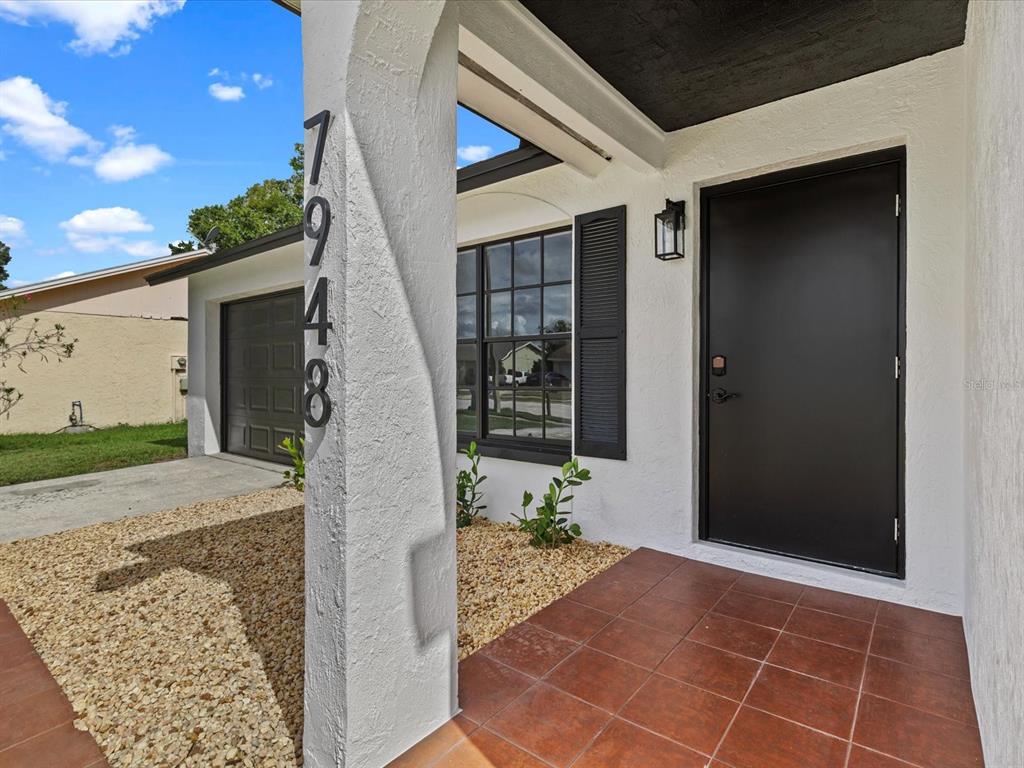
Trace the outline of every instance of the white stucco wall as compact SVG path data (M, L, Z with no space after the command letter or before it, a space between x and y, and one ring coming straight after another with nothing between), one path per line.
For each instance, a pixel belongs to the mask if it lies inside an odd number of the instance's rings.
M967 111L969 169L967 181L967 398L966 431L968 558L965 620L969 644L974 693L988 766L998 768L1024 765L1024 491L1024 217L1024 7L1020 3L973 1L970 5L967 42Z
M321 429L307 429L304 765L310 768L380 768L448 720L457 710L456 558L454 520L455 438L455 302L455 120L458 41L457 4L438 1L303 3L304 113L332 112L319 184L310 182L312 152L307 153L306 197L321 195L332 203L332 225L320 266L305 268L307 297L319 278L328 280L329 316L334 325L322 347L313 333L306 333L306 358L326 361L333 415ZM312 255L313 242L306 238L306 256ZM317 133L306 132L307 148Z
M562 165L462 195L458 201L460 244L570 221L573 215L624 203L627 207L628 461L586 458L595 479L578 493L575 508L587 537L662 549L747 570L955 613L962 611L964 582L963 440L964 124L964 50L955 49L676 132L667 139L667 166L660 174L641 174L617 159L593 181ZM908 241L906 390L906 508L907 576L904 582L696 541L697 341L698 337L697 210L700 186L892 145L907 145L908 169L906 212ZM554 468L485 458L488 511L493 518L508 520L527 488L537 494ZM652 218L667 197L687 201L687 259L663 264L653 257Z
M189 456L220 453L221 406L221 305L226 302L302 286L303 243L294 243L273 250L188 276L188 310L189 314L188 347L189 360L187 410Z

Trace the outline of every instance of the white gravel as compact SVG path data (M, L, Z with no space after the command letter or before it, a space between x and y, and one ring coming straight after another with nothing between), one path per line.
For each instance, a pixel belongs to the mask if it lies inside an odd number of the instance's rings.
M304 564L302 494L286 488L278 488L0 545L0 592L75 707L78 726L90 730L114 768L176 768L180 766L301 766ZM479 521L458 533L460 659L625 556L627 548L581 541L555 551L534 550L512 526Z

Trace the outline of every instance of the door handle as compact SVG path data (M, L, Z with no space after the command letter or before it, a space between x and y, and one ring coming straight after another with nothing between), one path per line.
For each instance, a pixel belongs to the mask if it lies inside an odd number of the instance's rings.
M725 390L724 388L719 387L711 390L708 395L712 401L717 404L721 404L734 397L738 397L738 393L732 393Z

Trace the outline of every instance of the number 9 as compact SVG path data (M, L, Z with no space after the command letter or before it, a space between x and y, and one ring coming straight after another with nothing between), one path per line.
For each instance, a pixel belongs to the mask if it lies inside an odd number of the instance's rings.
M314 196L306 203L304 211L304 229L306 236L316 241L310 262L310 266L318 266L321 261L331 223L330 203L323 196ZM319 208L321 213L319 228L313 226L313 213L315 208Z

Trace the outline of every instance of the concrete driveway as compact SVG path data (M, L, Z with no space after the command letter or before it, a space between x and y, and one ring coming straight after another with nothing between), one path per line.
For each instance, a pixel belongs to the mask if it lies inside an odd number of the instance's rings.
M285 467L236 457L204 456L134 467L0 487L0 542L30 538L129 516L142 515L196 502L242 494L280 485Z

